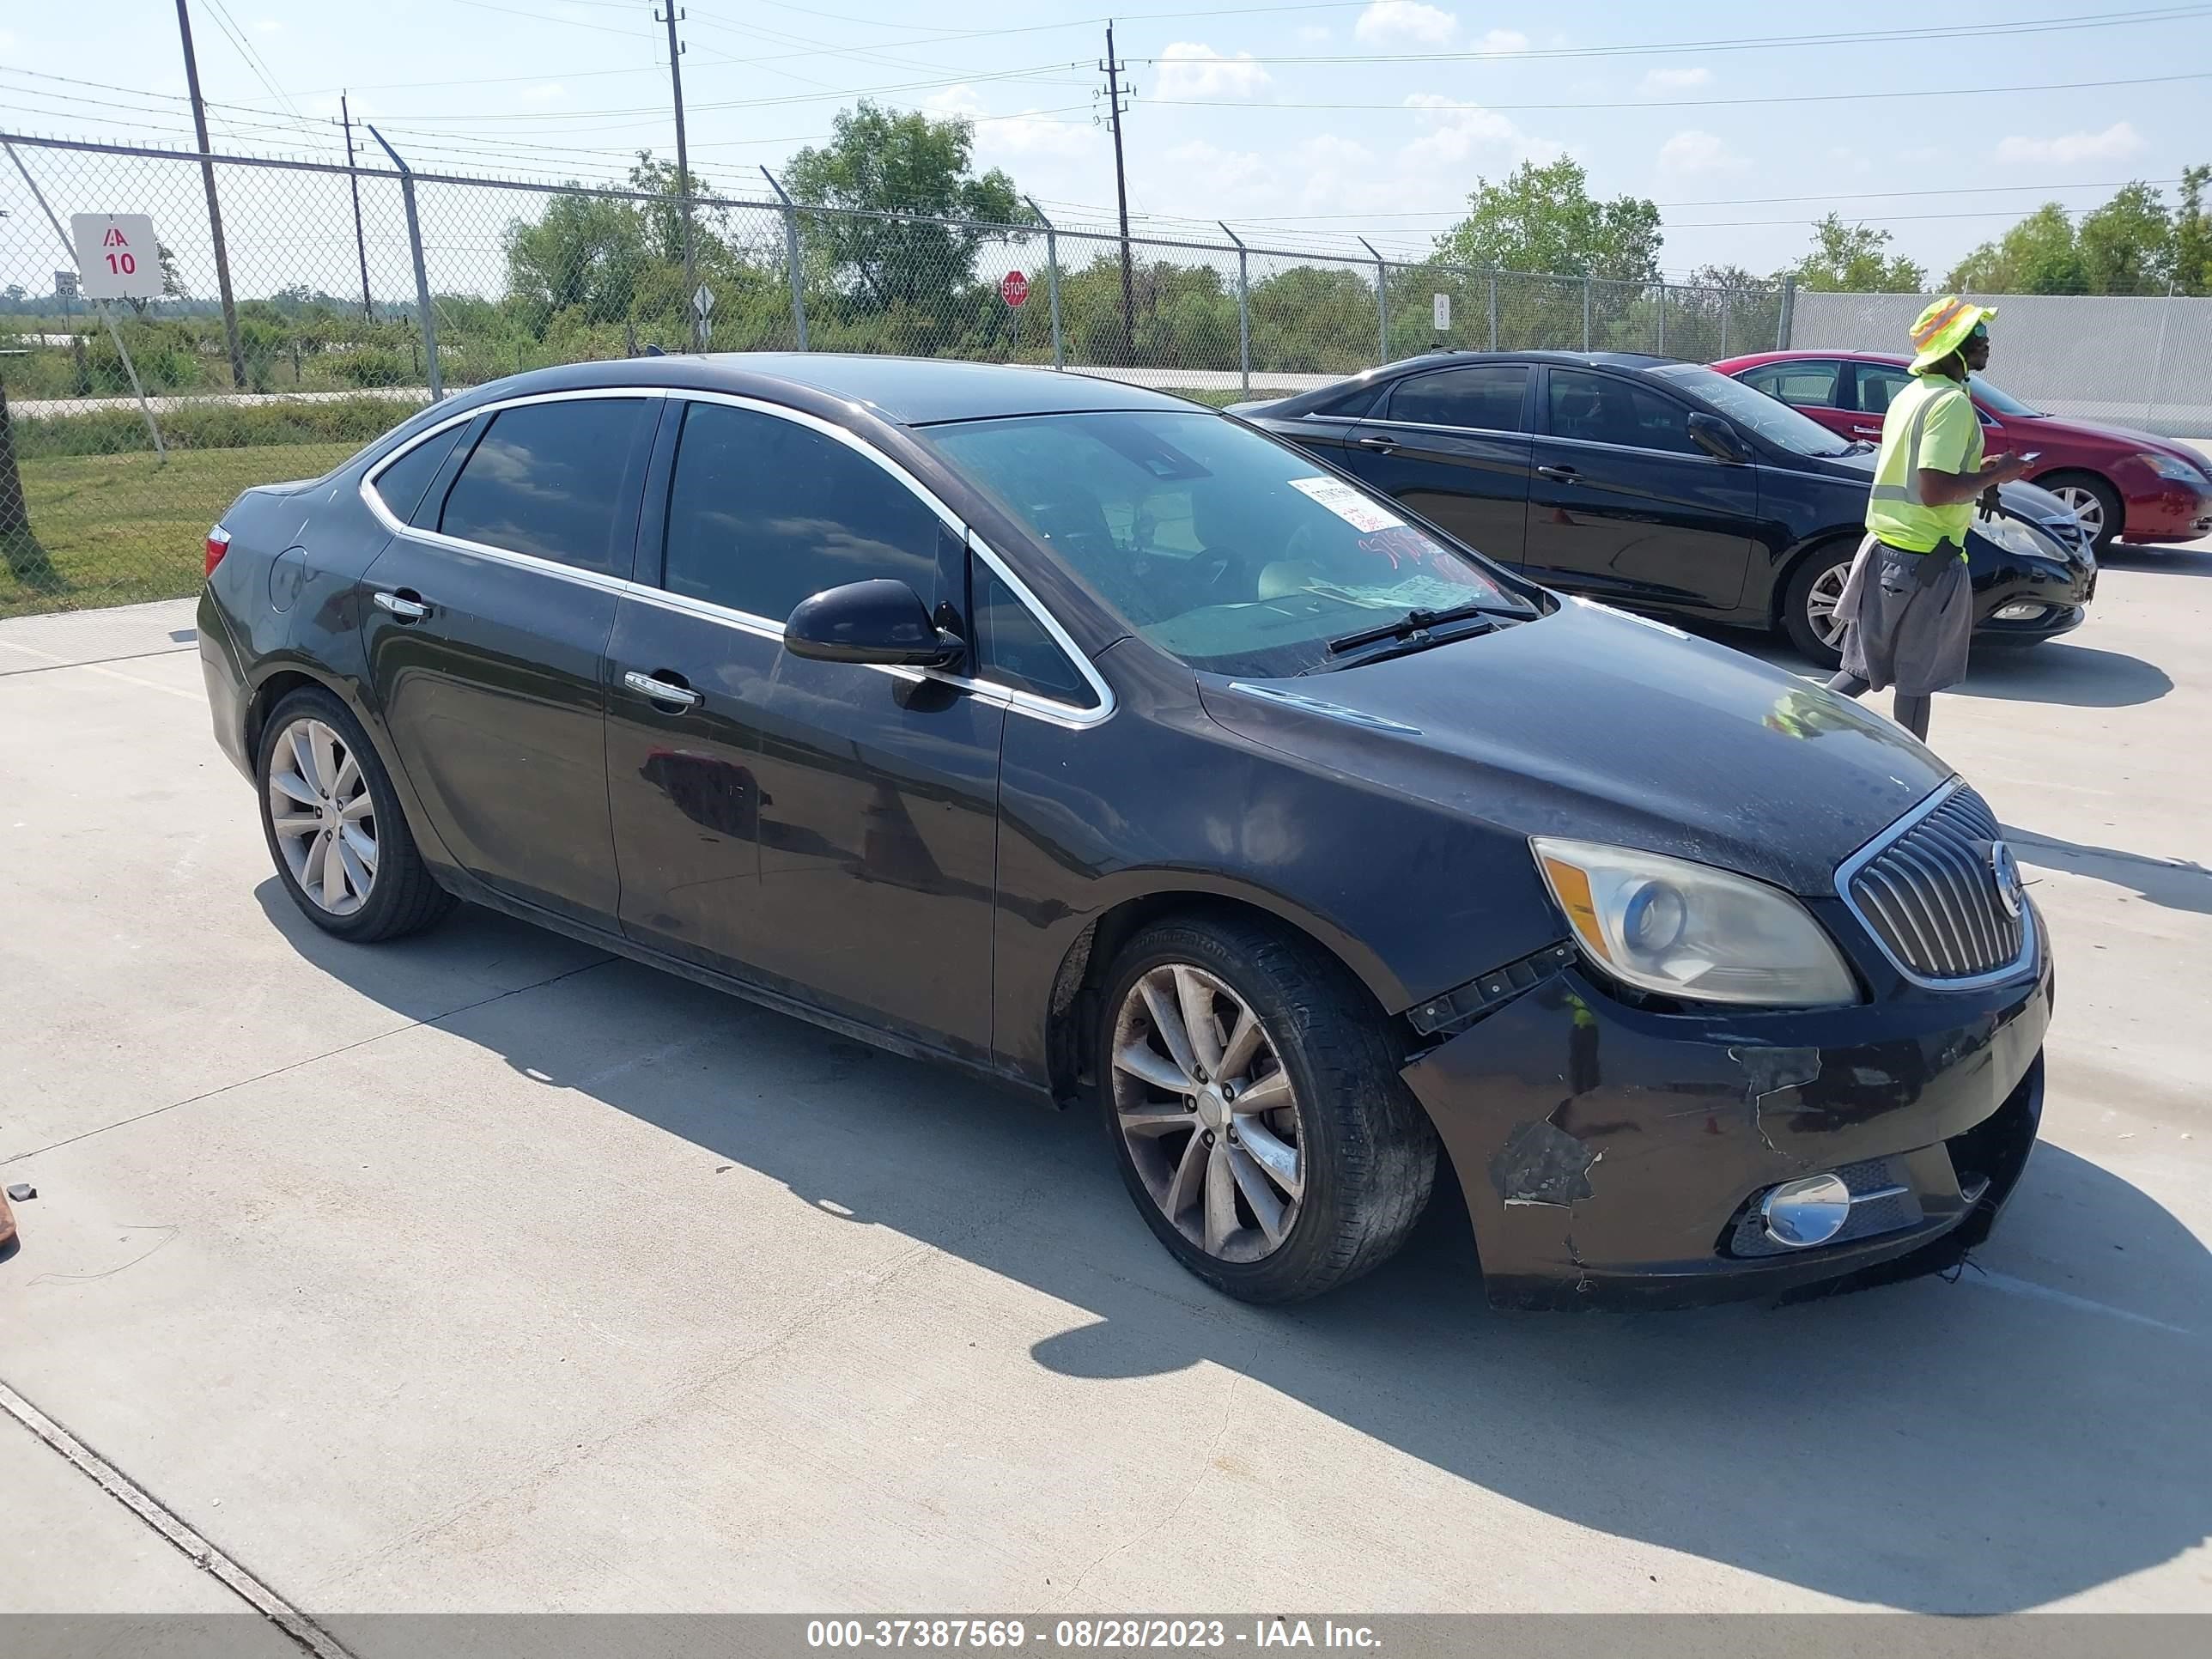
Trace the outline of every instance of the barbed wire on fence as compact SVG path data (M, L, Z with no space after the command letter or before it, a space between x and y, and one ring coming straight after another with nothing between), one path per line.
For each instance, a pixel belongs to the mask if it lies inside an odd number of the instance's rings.
M204 530L246 486L321 474L428 398L553 364L694 349L852 351L975 359L1109 375L1215 403L1286 393L1435 348L1619 351L1708 361L1791 343L1891 347L1921 301L1911 296L1813 295L1779 280L1736 289L1466 268L1433 258L1352 258L1222 228L1220 240L1052 218L1032 201L1027 222L1001 223L811 206L767 195L676 194L673 169L641 163L628 187L238 155L209 156L226 224L239 357L228 349L199 155L151 146L4 135L13 167L0 171L0 614L156 598L191 591ZM27 184L59 216L142 212L154 220L164 281L161 297L96 307L76 294L73 257ZM2165 327L2135 389L2202 386L2212 327L2192 313L2180 328ZM2123 382L2143 350L2140 317L2104 378Z

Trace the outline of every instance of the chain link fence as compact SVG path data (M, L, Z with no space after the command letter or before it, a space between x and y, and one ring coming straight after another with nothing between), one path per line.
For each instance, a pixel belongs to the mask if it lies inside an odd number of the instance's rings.
M678 198L665 172L658 189L565 186L365 166L188 155L146 147L8 137L0 186L0 615L162 598L193 591L205 529L250 484L322 474L425 400L536 368L659 351L793 349L953 356L1110 376L1216 404L1285 394L1432 348L1632 350L1705 361L1786 343L1891 345L1922 301L1912 296L1810 295L1775 283L1739 290L1498 271L1248 245L1224 225L1221 241L1115 235L1110 228L1048 221L1006 225L818 209L776 198ZM85 301L67 233L72 214L149 214L160 244L161 295L136 301ZM2119 327L2129 342L2159 329L2154 362L2130 344L2117 370L2130 398L2202 397L2212 323L2187 323L2194 346L2167 361L2174 315L2153 301ZM233 304L226 313L210 224L209 173L222 218ZM2094 356L2094 326L2037 325ZM2067 385L2090 374L2067 358Z

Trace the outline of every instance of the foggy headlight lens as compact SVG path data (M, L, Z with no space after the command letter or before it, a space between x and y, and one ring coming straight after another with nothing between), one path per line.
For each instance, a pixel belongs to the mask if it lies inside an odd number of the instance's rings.
M2177 457L2144 452L2136 458L2160 477L2173 480L2198 484L2207 483L2208 476L2203 470Z
M1537 836L1531 844L1540 868L1587 956L1613 975L1642 988L1690 1000L1810 1007L1856 1001L1856 984L1835 945L1798 901L1776 888L1717 868L1634 849Z

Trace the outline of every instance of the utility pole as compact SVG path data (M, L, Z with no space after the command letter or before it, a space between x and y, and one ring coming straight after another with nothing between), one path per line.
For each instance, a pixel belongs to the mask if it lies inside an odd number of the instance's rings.
M666 26L673 99L677 153L678 182L682 216L684 305L690 314L693 349L700 349L702 319L691 299L696 289L693 222L692 185L689 172L684 110L680 74L680 58L684 51L677 38L677 23L684 15L671 0L664 15L656 9L655 19Z
M1129 364L1133 364L1134 354L1133 282L1122 134L1123 88L1118 78L1127 67L1115 56L1113 23L1109 21L1106 28L1107 57L1099 67L1107 76L1112 136L1114 143L1117 202L1119 215L1124 352Z
M175 0L182 49L198 146L227 345L236 388L242 391L248 384L241 351L226 246L220 213L204 100L201 94L186 0Z
M365 319L373 323L374 314L366 258L364 237L358 186L358 175L354 171L355 154L347 94L342 93L341 106L354 217L355 221Z

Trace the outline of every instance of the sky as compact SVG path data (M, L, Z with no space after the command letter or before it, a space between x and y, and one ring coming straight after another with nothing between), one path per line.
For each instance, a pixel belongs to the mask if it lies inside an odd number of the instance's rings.
M1136 0L1115 30L1133 94L1125 123L1130 209L1147 224L1189 234L1227 218L1249 241L1294 249L1375 246L1415 257L1458 216L1476 181L1567 153L1586 167L1594 192L1649 197L1662 206L1668 271L1724 263L1769 272L1804 249L1809 222L1831 209L1885 228L1935 276L2046 199L2087 209L2132 178L2168 184L2212 152L2212 5L2124 6L2120 0L1960 0L1946 9L1879 0L1820 9L1716 0L1698 3L1480 4L1404 0L1191 9ZM193 0L194 33L218 148L317 157L337 153L340 91L421 168L606 180L641 146L672 156L665 32L647 0L380 0L373 7ZM864 94L887 106L974 117L977 165L1002 167L1056 220L1096 225L1112 216L1114 161L1104 112L1101 0L1039 0L902 8L886 0L717 0L681 8L682 66L695 172L731 192L764 192L757 170L829 134L835 112ZM110 0L100 6L0 9L0 126L34 133L189 144L190 125L172 0Z

